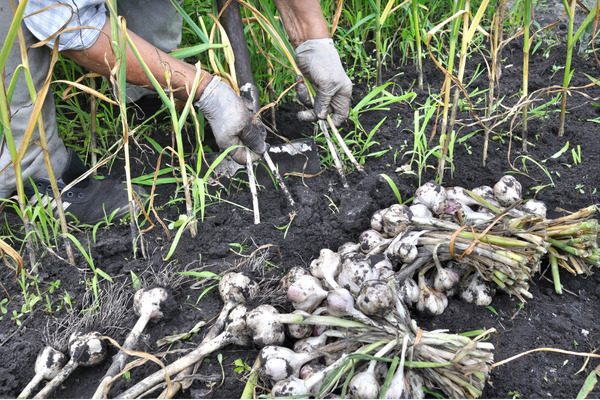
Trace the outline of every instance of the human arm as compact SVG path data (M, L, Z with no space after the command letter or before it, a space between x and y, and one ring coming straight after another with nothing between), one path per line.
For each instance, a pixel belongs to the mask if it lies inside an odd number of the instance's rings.
M310 120L325 119L329 113L333 113L332 118L336 125L340 125L349 115L352 89L352 83L346 74L332 40L329 36L329 30L318 0L273 0L283 20L284 26L296 53L296 61L302 73L314 86L316 90L316 96L314 102L314 110L299 115L300 119Z
M217 143L222 150L235 145L246 145L254 151L253 160L257 159L265 150L264 127L254 120L242 99L227 85L207 72L201 69L199 86L193 96L197 106L205 115L210 124ZM163 88L170 86L175 97L182 100L187 100L198 71L196 67L173 57L158 49L129 30L129 36L152 74ZM111 36L110 23L107 19L98 38L90 47L80 50L66 50L61 52L79 64L107 77L116 60L110 45ZM129 46L127 46L126 61L127 82L142 86L150 85L150 80ZM235 161L243 164L246 160L246 152L243 147L232 150L230 154ZM166 80L165 69L170 71L170 83Z

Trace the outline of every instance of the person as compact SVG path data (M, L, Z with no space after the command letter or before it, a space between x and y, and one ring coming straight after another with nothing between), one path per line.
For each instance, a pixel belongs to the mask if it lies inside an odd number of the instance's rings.
M217 77L201 69L199 83L195 93L188 93L185 88L192 88L197 72L196 66L170 56L168 52L176 48L181 40L182 18L169 0L118 0L118 13L126 19L128 33L154 77L166 88L165 67L171 71L170 85L176 98L184 100L193 95L196 108L205 115L219 148L223 150L235 145L242 145L251 149L254 161L266 150L264 127L253 119L246 105L233 89ZM28 0L22 25L28 51L27 55L35 88L39 90L45 79L50 63L51 49L56 44L60 53L92 71L108 76L115 60L111 47L111 26L104 0ZM318 0L274 0L295 51L298 67L317 90L313 109L305 119L324 119L329 112L338 126L349 114L352 83L346 74L332 40ZM128 202L124 184L111 179L98 180L89 177L61 195L66 210L81 222L93 224L117 210L116 217L128 213ZM42 116L52 165L60 190L87 171L86 166L72 150L67 150L58 134L53 98L50 93L43 103ZM36 128L21 163L25 185L31 180L40 192L52 196L41 147L34 143L40 138ZM19 149L32 109L32 102L22 73L10 103L10 125L15 144ZM5 198L15 192L16 180L9 153L3 140L0 158L0 198ZM142 88L152 88L150 81L129 46L126 55L126 76L128 82ZM6 65L4 76L6 88L21 61L19 46L14 42ZM0 8L0 32L5 42L13 16L14 9L5 2ZM229 153L236 162L246 163L246 148L238 148ZM45 40L45 46L31 47L34 43ZM128 90L129 96L139 95Z

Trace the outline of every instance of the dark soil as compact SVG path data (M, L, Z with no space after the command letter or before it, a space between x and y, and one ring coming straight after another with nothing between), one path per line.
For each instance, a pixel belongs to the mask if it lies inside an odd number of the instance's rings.
M244 256L261 246L269 245L269 260L278 267L268 273L275 278L294 266L307 266L322 248L336 249L345 242L356 241L360 233L369 227L371 213L397 201L389 185L378 174L385 173L394 179L404 199L410 199L419 183L415 175L396 173L396 169L411 161L404 153L412 148L413 111L427 99L428 93L439 93L444 76L431 62L425 61L426 91L418 91L414 102L391 105L389 110L363 114L360 121L368 132L386 116L374 139L377 143L369 151L392 149L380 157L368 157L365 163L366 177L354 172L349 174L350 189L343 189L336 171L331 167L315 178L288 177L285 182L300 205L287 233L279 228L290 222L290 210L281 191L266 188L259 192L261 223L254 226L252 213L228 202L252 209L250 193L247 187L232 185L225 202L210 205L194 239L187 231L181 237L171 260L164 261L172 243L153 216L155 227L144 235L149 258L133 258L129 226L123 225L98 230L94 242L91 230L75 234L83 242L89 238L95 265L120 282L131 282L130 271L142 277L148 269L193 269L202 266L218 274L240 261L238 243L245 246ZM487 164L482 167L483 131L469 111L459 114L459 137L464 140L455 145L453 174L447 171L444 185L470 188L493 184L508 172L519 172L514 175L524 186L526 199L534 197L547 203L551 218L562 214L558 209L573 211L598 202L600 137L597 123L589 120L600 117L600 108L593 104L600 95L599 86L570 91L565 137L557 137L559 104L553 104L529 122L529 151L521 152L519 117L511 132L509 123L497 127L490 143ZM451 298L444 314L433 319L415 315L422 329L447 329L452 333L491 328L497 329L495 361L537 348L553 348L588 353L600 346L600 275L574 276L561 270L564 295L556 295L545 261L541 273L530 282L533 298L525 304L501 291L493 298L493 311ZM571 398L576 396L585 379L598 362L593 360L578 374L585 358L550 352L536 352L492 370L483 398ZM0 324L0 398L15 398L31 378L36 355L44 345L41 333L49 321L66 316L64 310L48 314L41 301L19 328L11 319L13 311L21 309L22 299L20 285L5 268L0 282L14 298ZM189 330L199 321L208 321L218 314L222 304L215 289L196 301L211 283L195 288L189 281L172 288L177 306L163 321L149 325L139 350L154 353L168 349L156 347L156 339ZM240 398L244 384L243 375L234 372L236 358L252 365L259 349L255 347L226 346L201 365L198 373L219 376L207 379L213 383L197 382L180 396L187 398ZM47 254L41 262L40 273L44 282L61 281L58 293L68 292L78 308L86 286L82 283L92 275L82 255L77 257L77 269ZM531 58L531 91L562 83L562 72L552 73L553 67L564 65L565 46L550 47L546 58L540 48ZM522 47L517 40L505 49L499 93L503 97L501 109L514 105L521 82ZM90 398L107 367L107 362L95 368L80 368L55 394L56 398ZM295 121L296 104L283 104L277 110L277 129L282 134L292 139L313 133L313 126ZM172 184L157 187L158 216L170 222L186 211L181 201L174 206L170 199L183 197ZM388 61L385 80L394 82L397 94L413 87L416 77L413 66ZM591 82L584 74L599 77L599 66L592 56L575 55L573 86L585 86ZM158 154L148 151L136 153L134 176L154 170ZM129 380L115 385L113 395L157 369L153 365L134 369ZM124 311L113 336L121 343L135 319L132 311ZM207 332L205 328L190 340L169 349L193 348ZM421 181L434 180L437 160L431 157ZM472 83L468 90L488 88L485 72ZM170 133L156 132L153 138L164 145L171 145ZM353 100L357 102L368 89L365 84L356 83ZM574 164L570 149L581 145L582 163ZM477 64L485 65L479 56L471 57L467 71L472 74ZM550 173L550 177L531 161L522 164L525 156L537 161ZM559 157L551 158L569 141L569 150ZM553 95L540 95L535 104L547 103ZM218 353L223 355L224 383L217 358ZM594 389L589 398L600 398L600 388ZM483 103L478 103L477 115L483 116ZM163 158L164 166L172 162ZM178 356L169 355L166 362Z

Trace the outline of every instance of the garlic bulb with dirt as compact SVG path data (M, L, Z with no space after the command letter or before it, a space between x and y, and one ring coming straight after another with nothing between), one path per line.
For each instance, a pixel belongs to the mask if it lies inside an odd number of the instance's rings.
M437 267L433 285L434 289L441 292L448 290L454 287L460 280L460 276L456 272L451 269L435 265Z
M399 295L406 304L411 305L415 303L419 300L420 296L420 290L418 284L411 277L407 277L400 286L399 291Z
M370 228L369 230L363 231L359 236L358 242L359 242L361 252L366 254L370 253L374 250L385 240L379 232Z
M479 306L486 306L490 305L495 294L495 289L490 284L480 277L478 273L474 273L469 276L463 284L459 291L461 299L469 303L473 303Z
M545 204L541 201L534 199L530 199L532 200L528 200L522 207L522 210L528 213L530 213L543 218L545 219L547 214L547 208Z
M410 394L410 399L425 399L425 393L422 386L425 386L425 382L423 376L416 372L416 369L408 369L405 373L405 378L408 385L408 390Z
M522 187L520 183L513 176L509 175L505 175L493 186L494 196L503 207L508 207L522 199Z
M100 337L100 333L92 331L87 333L81 332L76 332L71 335L69 339L69 351L71 358L55 377L50 381L46 385L34 398L48 398L70 375L79 366L94 366L99 364L105 360L107 353L105 342Z
M338 276L337 281L341 287L348 289L353 294L358 294L361 284L366 281L380 278L377 270L371 267L370 263L363 258L358 256L346 260L342 264L342 270Z
M394 274L393 265L389 258L384 254L377 254L369 256L368 261L370 262L373 269L376 270L379 276L379 279L384 280L391 278Z
M350 242L346 242L338 248L338 255L341 257L342 261L347 258L357 254L360 252L360 246L358 243Z
M302 275L296 279L296 281L290 285L287 291L287 298L291 301L294 308L298 310L302 310L310 313L316 309L319 305L327 296L327 291L324 290L318 278L313 277L312 275Z
M260 355L260 360L264 370L265 375L275 382L291 377L291 376L298 377L301 367L308 362L321 356L320 352L303 353L297 353L287 347L279 346L267 346L262 348Z
M285 337L284 326L278 321L276 316L278 312L271 304L262 304L257 307L246 314L246 322L248 329L252 332L253 342L259 346L276 345L283 344Z
M442 215L447 206L446 191L442 186L434 182L427 182L416 190L413 204L423 204L435 215Z
M329 292L327 299L327 311L331 316L340 317L349 316L362 323L374 326L376 325L370 318L356 308L355 307L355 301L353 295L348 290L341 288Z
M295 339L303 339L307 338L311 336L313 332L313 326L306 324L286 324L290 336ZM307 316L311 315L302 310L294 310L291 314L297 314Z
M358 309L368 316L372 316L383 317L393 311L395 307L394 293L390 287L386 282L379 280L371 280L373 281L368 281L363 284L356 300L356 305Z
M420 294L419 299L416 304L416 308L421 312L425 312L433 316L442 314L448 304L448 299L443 293L426 285L423 272L419 272L419 284Z
M378 232L383 232L383 217L388 210L387 208L383 208L380 210L375 211L371 217L371 229L375 229Z
M390 237L394 237L409 227L411 222L412 214L408 206L400 204L394 204L388 208L387 212L383 216L383 232Z
M413 217L423 218L425 219L429 219L433 218L433 216L432 212L428 209L426 205L418 203L414 204L412 204L409 208L409 209L412 213Z
M334 289L339 287L339 284L335 280L339 273L340 273L342 264L340 256L335 252L329 249L322 249L318 258L312 261L310 265L310 273L315 277L325 281L329 288Z
M312 374L307 379L302 379L292 376L286 379L277 382L271 389L271 396L275 398L310 395L311 393L315 393L320 389L325 377L342 364L347 361L345 355L342 355L337 361L325 368Z
M19 395L18 398L23 399L30 398L33 391L39 384L43 380L51 380L57 376L68 360L66 355L50 346L45 346L38 355L35 362L35 375L32 379Z
M259 291L259 285L247 274L236 272L230 272L223 275L220 280L218 288L220 297L224 303L223 307L219 316L203 340L207 341L212 340L223 330L227 316L234 307L247 304L255 298Z
M279 284L279 288L285 292L287 292L289 286L297 280L300 276L304 275L308 275L308 271L301 267L295 266L288 271L281 279Z

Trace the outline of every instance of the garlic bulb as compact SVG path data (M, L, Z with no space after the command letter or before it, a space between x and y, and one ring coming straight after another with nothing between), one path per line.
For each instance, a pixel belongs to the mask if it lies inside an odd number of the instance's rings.
M418 284L411 277L407 277L402 284L399 289L399 293L398 293L401 298L406 304L411 305L415 303L419 300L420 294L420 290Z
M378 246L384 239L381 234L377 230L370 229L361 233L359 237L359 243L361 252L366 254L371 252L378 247Z
M376 211L371 218L370 223L371 228L379 232L383 232L383 218L384 214L388 211L388 208L387 208Z
M418 188L415 193L415 197L412 204L423 204L435 215L442 215L447 205L446 192L442 186L434 182L428 182Z
M486 200L494 199L494 193L493 189L489 186L483 185L485 186L480 186L473 189L471 191L476 194L482 197Z
M388 210L383 216L383 229L384 233L391 237L395 236L409 227L411 221L412 213L409 208L405 205L398 204L394 204L388 208Z
M417 203L413 203L409 208L412 213L414 217L424 218L425 219L429 219L433 218L433 215L431 211L423 204Z
M353 295L347 290L342 288L343 289L337 289L330 292L327 297L327 310L330 315L338 317L350 316L360 322L374 326L374 322L355 307L355 303Z
M301 367L308 362L320 356L319 352L307 353L297 353L287 347L279 346L267 346L262 348L260 355L260 360L264 369L265 375L275 382L292 377L290 376L298 377Z
M343 262L342 266L342 270L338 276L337 281L341 287L348 289L352 294L358 294L361 284L366 281L379 278L379 275L376 269L372 268L369 262L363 258L354 257Z
M246 314L246 323L248 328L252 333L254 343L260 346L275 345L282 345L285 339L284 326L277 319L277 315L280 313L271 305L267 304L263 304Z
M311 275L302 275L296 279L296 281L290 285L287 291L287 297L292 303L295 309L302 310L310 313L316 309L319 305L327 296L327 291L324 290L319 280Z
M474 303L479 306L487 306L491 304L493 296L495 295L495 289L484 280L476 273L468 277L460 291L460 298L469 303Z
M384 254L377 254L369 256L368 260L374 270L376 270L381 280L385 280L389 278L394 275L393 265L389 258Z
M456 272L451 269L447 268L438 268L435 276L434 281L433 287L438 291L442 292L448 290L452 288L459 282L460 278Z
M448 304L448 298L441 292L431 288L425 284L423 273L419 272L419 284L420 294L419 299L416 304L416 308L421 312L425 312L433 316L442 314Z
M522 209L526 212L539 216L545 219L547 214L547 208L545 204L541 201L535 199L531 199L526 202L522 207Z
M292 338L297 339L303 339L307 338L311 336L313 331L313 326L306 324L287 324L288 333ZM291 314L297 314L307 316L311 315L306 312L301 310L294 310Z
M315 277L324 280L331 289L339 288L339 286L335 279L341 271L341 259L339 254L328 249L322 249L320 252L319 258L312 261L310 265L310 273Z
M162 308L170 297L168 290L161 287L154 287L152 288L140 289L135 293L133 303L133 308L136 315L141 316L143 315L148 317L150 321L155 322L159 321L163 316Z
M360 251L360 245L356 243L350 242L346 242L338 248L338 254L341 258L343 260L354 255L359 253Z
M245 304L253 299L259 291L259 285L251 278L243 273L231 272L224 275L221 279L219 285L219 294L225 303L240 304Z
M510 206L516 202L521 200L522 190L522 186L513 176L509 175L505 175L495 184L493 189L494 193L494 197L497 199L501 206L506 207Z
M425 384L424 378L413 369L407 369L405 374L405 378L408 384L408 387L411 399L425 399L425 394L423 390L423 387Z
M451 201L456 203L460 203L464 205L470 206L474 205L478 205L480 204L466 193L465 189L459 186L456 186L451 188L446 189L446 193L447 201Z
M280 289L286 292L291 284L295 282L297 278L303 275L307 275L308 273L303 267L295 266L288 271L281 279L279 285Z
M373 281L368 281L363 284L356 300L356 304L359 310L363 312L365 315L382 317L394 310L395 304L394 294L391 288L385 282L378 280Z
M355 399L376 399L379 397L380 385L370 364L368 369L354 375L350 381L348 388L348 398Z

